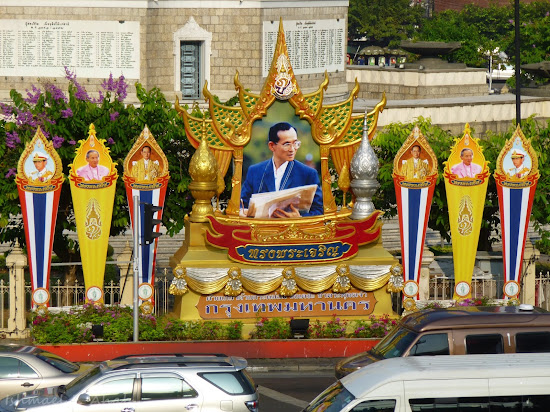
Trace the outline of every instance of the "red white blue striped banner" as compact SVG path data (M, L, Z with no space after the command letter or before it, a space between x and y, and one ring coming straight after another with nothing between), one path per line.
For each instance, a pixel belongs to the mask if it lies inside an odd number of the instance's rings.
M34 186L21 182L18 186L19 196L21 205L24 224L28 259L31 280L32 290L41 289L49 290L49 284L51 264L51 259L55 229L62 180L59 182L51 182L54 184L45 186L53 191L42 191L44 186L36 187L37 191L31 191Z
M143 203L149 203L155 206L164 207L164 203L165 199L169 176L158 178L156 183L135 183L133 178L125 175L124 177L131 219L133 228L133 196L139 196L141 206L140 211L141 230L140 231L141 237L144 232L144 210ZM138 283L148 283L153 285L155 272L158 238L156 238L152 244L145 245L142 238L140 239L141 251L139 262L141 277ZM162 219L162 210L155 213L153 219ZM155 232L159 234L160 228L160 224L155 227Z
M503 176L495 174L500 211L503 249L504 277L505 284L509 281L514 281L520 283L521 274L525 245L532 206L536 189L538 175L533 177L525 181L507 181Z
M435 177L429 177L427 181L417 182L406 181L400 176L395 176L394 181L398 210L401 244L403 274L405 282L411 280L418 284L419 282L424 245L427 227L435 184ZM415 300L419 299L417 294Z

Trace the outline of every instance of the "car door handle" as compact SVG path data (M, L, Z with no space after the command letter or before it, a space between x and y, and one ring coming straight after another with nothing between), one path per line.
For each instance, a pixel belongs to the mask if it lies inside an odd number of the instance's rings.
M26 382L20 385L24 387L30 387L35 385L32 383Z
M134 408L128 407L126 408L124 408L120 411L123 412L134 412L135 410Z
M186 405L185 407L188 411L189 410L195 409L199 407L199 405L195 404L188 404L190 405Z

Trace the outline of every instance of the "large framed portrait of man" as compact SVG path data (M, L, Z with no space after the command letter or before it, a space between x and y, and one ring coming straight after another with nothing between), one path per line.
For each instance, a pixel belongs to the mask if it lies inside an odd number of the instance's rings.
M310 124L296 115L294 107L287 101L275 101L263 118L253 122L250 141L243 152L243 182L241 190L241 215L256 218L298 218L323 214L323 203L321 185L319 176L320 164L320 155L319 146L313 141Z

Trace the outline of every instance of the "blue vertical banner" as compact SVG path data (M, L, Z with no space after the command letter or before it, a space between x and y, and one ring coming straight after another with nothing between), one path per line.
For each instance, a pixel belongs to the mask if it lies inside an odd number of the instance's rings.
M520 292L521 279L524 251L531 211L538 180L540 176L538 168L538 159L536 153L518 125L514 134L505 144L498 157L494 176L496 181L500 212L503 250L504 276L504 285L503 292L505 298L517 299Z
M404 282L403 286L404 304L407 309L412 309L416 306L415 302L419 297L419 283L422 258L426 232L435 185L438 173L437 159L433 151L417 126L415 126L397 154L394 161L393 176L398 209Z
M151 244L145 244L143 239L144 227L144 209L143 204L147 203L159 207L164 207L165 200L169 179L168 161L164 153L147 127L146 125L141 134L132 147L124 162L124 179L132 224L133 225L134 196L139 197L140 207L141 234L140 245L140 255L139 264L140 274L138 294L141 301L140 307L142 312L149 313L153 312L154 295L153 297L158 237ZM155 212L153 219L162 220L162 210ZM161 225L155 225L154 232L159 233Z
M49 283L51 266L51 260L58 207L61 189L64 179L61 160L54 148L52 142L46 139L39 127L33 138L27 145L19 160L16 178L21 206L24 225L32 289L32 306L46 308L50 305Z

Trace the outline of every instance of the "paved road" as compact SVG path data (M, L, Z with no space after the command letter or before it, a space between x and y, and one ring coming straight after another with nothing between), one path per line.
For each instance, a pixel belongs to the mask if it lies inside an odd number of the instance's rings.
M330 385L336 381L333 372L321 371L308 373L300 372L288 372L251 373L251 375L257 385L260 396L260 412L300 412L307 406L309 402Z

